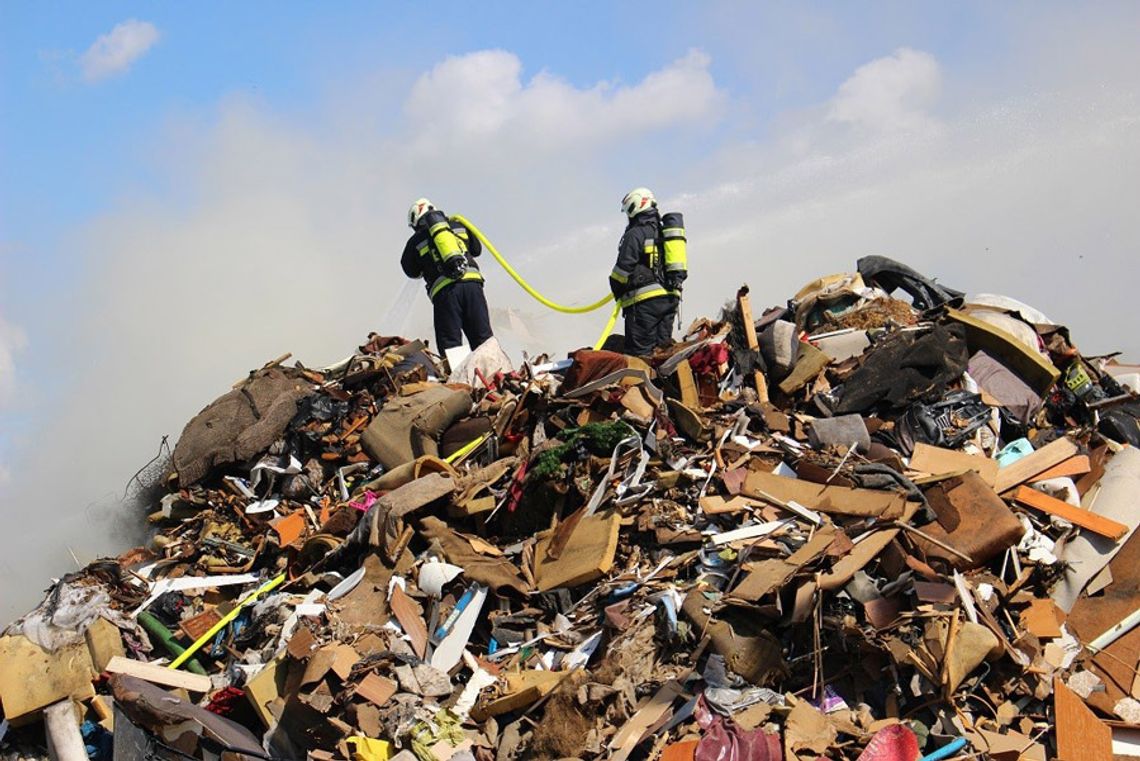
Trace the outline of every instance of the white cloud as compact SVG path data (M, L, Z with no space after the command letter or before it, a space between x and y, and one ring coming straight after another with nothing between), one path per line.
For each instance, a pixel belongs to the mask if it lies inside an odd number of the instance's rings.
M907 48L899 48L892 55L876 59L859 67L840 87L831 104L829 115L833 120L885 131L898 131L911 130L929 125L932 119L926 111L936 101L940 91L942 76L938 61L928 53Z
M491 140L509 135L512 145L545 146L552 149L576 142L606 140L622 134L638 135L679 125L715 122L726 98L709 73L710 56L695 49L631 86L602 81L588 88L578 88L550 72L541 72L524 84L521 61L515 54L501 50L489 50L448 58L417 79L404 106L408 121L421 146L436 146L441 141L456 144Z
M15 390L15 354L26 346L26 337L24 333L19 327L8 322L0 315L0 408L10 402Z
M126 72L136 60L146 53L159 39L160 33L152 23L130 19L117 24L110 32L98 37L95 41L79 59L84 79L89 82L94 82Z

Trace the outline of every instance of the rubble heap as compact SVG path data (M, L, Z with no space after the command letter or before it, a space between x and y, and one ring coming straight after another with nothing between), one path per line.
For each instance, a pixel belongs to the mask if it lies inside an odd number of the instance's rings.
M1080 354L1065 328L1024 304L996 295L970 299L892 260L867 256L853 273L822 278L756 319L745 287L717 319L697 320L680 343L642 360L608 347L511 365L492 340L448 373L422 342L374 335L347 360L322 370L270 362L205 408L184 429L152 507L150 543L61 578L39 607L0 637L0 732L11 753L35 754L48 741L56 758L211 758L438 761L577 758L755 761L825 759L1107 759L1140 721L1140 538L1140 464L1136 367Z

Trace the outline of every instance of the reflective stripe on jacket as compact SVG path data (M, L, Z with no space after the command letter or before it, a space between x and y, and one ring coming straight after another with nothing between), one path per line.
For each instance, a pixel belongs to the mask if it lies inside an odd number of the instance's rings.
M461 278L451 277L443 267L443 257L437 248L430 232L427 228L418 228L407 242L401 258L401 266L405 274L410 278L423 278L428 295L432 298L447 286L459 280L483 282L483 277L474 258L482 253L481 243L460 223L451 220L450 227L462 250L467 269Z
M609 278L610 286L617 302L623 309L646 300L672 294L663 285L663 263L658 243L660 232L660 218L657 211L646 211L631 219L620 241L617 260Z

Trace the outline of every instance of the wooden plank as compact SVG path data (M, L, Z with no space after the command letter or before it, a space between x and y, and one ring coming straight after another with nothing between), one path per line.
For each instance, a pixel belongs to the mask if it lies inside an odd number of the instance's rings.
M796 573L823 554L836 538L836 530L831 527L825 527L815 532L810 540L788 558L774 558L745 564L744 568L748 573L743 579L730 593L730 597L754 602L779 589Z
M906 502L904 495L892 492L818 484L759 471L748 472L740 492L753 499L764 500L766 494L784 502L795 502L805 507L822 513L863 517L880 517L886 519L894 519L902 516Z
M940 475L960 472L966 470L972 470L978 473L989 486L994 487L999 469L997 461L990 458L942 448L920 443L916 443L910 462L910 467L914 470L933 475Z
M755 352L759 349L758 337L755 330L755 325L747 289L743 287L738 293L738 304L744 326L746 340L749 349ZM760 403L769 402L769 396L766 378L761 371L756 370L753 375L753 379Z
M677 365L676 372L676 376L679 389L681 402L687 407L697 410L701 409L700 401L695 379L691 366L687 359L682 361Z
M1018 488L1014 498L1018 503L1061 518L1077 526L1114 540L1122 538L1129 530L1126 525L1074 506L1028 487L1023 486Z
M189 691L203 693L210 691L212 682L208 676L194 674L151 663L146 663L115 655L108 664L105 670L110 673L120 673L136 677L152 683L169 687L185 689Z
M1095 716L1078 696L1069 689L1059 677L1055 677L1053 688L1058 761L1112 761L1112 730Z
M749 565L748 574L731 592L729 596L733 598L754 602L761 599L768 594L780 588L800 569L796 566L791 564L782 559L768 559Z
M1082 476L1090 472L1091 468L1090 458L1086 455L1077 455L1066 460L1053 467L1046 470L1030 479L1035 482L1055 478Z
M876 531L865 537L853 547L851 551L836 562L829 571L819 574L816 578L820 589L824 591L833 591L844 586L863 568L881 553L899 533L900 529L890 528ZM904 514L900 518L900 522L907 523L916 514L920 507L919 503L906 503Z
M1067 438L1062 437L1005 467L999 469L994 488L1000 495L1016 487L1073 456L1079 453L1076 445Z

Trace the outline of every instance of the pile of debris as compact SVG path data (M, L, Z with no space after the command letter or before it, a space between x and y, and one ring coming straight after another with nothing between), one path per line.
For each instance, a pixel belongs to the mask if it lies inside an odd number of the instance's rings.
M1139 368L1080 354L1064 328L1025 304L1000 296L965 297L887 258L866 257L854 273L821 278L756 320L744 288L717 319L695 321L682 342L641 360L609 347L512 365L491 340L448 373L422 342L374 335L346 361L320 370L274 362L251 374L185 426L150 518L155 530L148 544L59 579L40 607L9 627L0 641L0 701L7 754L34 754L47 743L56 759L212 758L439 761L577 758L754 761L824 759L1098 759L1140 754L1140 537L1140 431Z

